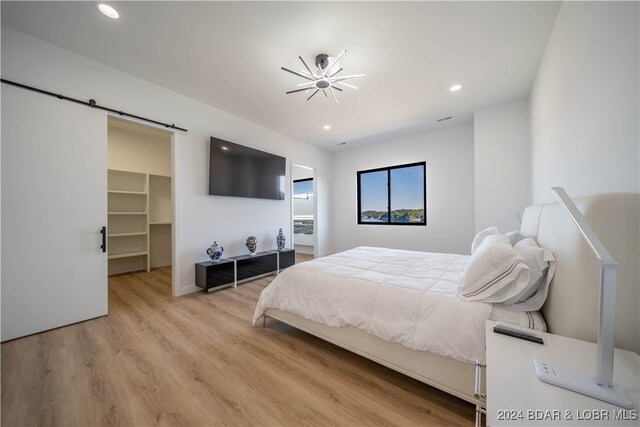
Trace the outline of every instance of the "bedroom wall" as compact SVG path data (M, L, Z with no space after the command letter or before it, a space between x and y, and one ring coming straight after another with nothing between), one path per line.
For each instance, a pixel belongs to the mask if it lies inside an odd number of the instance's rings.
M176 178L179 187L176 195L182 220L178 223L181 252L179 256L181 288L183 292L195 291L194 262L207 259L206 248L215 240L224 244L226 256L247 253L244 243L247 236L254 235L258 238L259 251L276 247L275 239L280 226L287 236L291 236L291 205L289 200L280 201L208 196L208 181L209 136L215 136L283 156L294 162L316 168L317 174L319 217L319 253L326 253L331 250L329 234L331 216L332 155L328 152L153 84L6 27L2 27L2 77L81 99L95 98L99 104L122 109L131 113L169 122L188 129L188 133L178 134L176 160L179 173Z
M108 131L108 165L109 169L133 171L167 176L171 176L171 133L152 132L145 128L124 128L110 120Z
M538 203L555 200L549 188L562 185L572 197L602 192L636 192L640 191L639 150L640 130L639 83L639 2L563 2L537 74L531 94L532 184L533 203Z
M531 201L531 165L529 119L529 98L500 104L485 108L474 113L474 164L475 186L475 228L476 232L493 225L503 232L511 231L520 227L516 212L522 213Z
M339 251L363 245L390 247L426 251L468 254L474 234L474 193L473 124L472 123L405 138L341 151L334 154L334 214L333 218L335 249ZM426 160L427 226L357 225L357 171L416 162Z

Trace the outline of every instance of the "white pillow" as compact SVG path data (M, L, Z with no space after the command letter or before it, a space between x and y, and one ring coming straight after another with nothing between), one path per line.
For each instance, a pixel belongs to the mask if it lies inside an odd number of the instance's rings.
M531 311L540 309L546 300L550 283L554 275L555 271L556 260L551 251L545 248L540 247L533 238L526 238L515 245L514 249L520 253L526 261L530 269L529 287L523 290L518 298L510 301L505 301L506 308L516 311Z
M530 311L539 310L545 302L548 292L548 288L555 271L555 258L549 250L540 247L533 238L525 238L521 240L512 247L506 235L486 235L472 256L458 291L460 298L467 301L479 301L497 303L507 309L515 311Z
M526 238L526 237L521 234L518 230L516 230L509 232L505 233L505 235L509 240L512 246L516 244L520 241Z
M545 259L545 253L548 250L539 247L533 238L524 238L513 246L516 251L523 257L529 268L529 283L527 287L520 292L518 296L502 303L507 305L520 303L525 301L535 294L542 283L545 277L549 263Z
M458 294L461 299L468 301L479 301L499 303L513 299L517 300L523 290L527 290L529 283L529 268L523 256L512 247L507 237L503 235L489 235L484 237L482 241L472 255L461 284L458 289Z
M485 229L476 234L472 242L471 249L471 254L473 254L487 236L494 235L499 235L498 229L494 226Z

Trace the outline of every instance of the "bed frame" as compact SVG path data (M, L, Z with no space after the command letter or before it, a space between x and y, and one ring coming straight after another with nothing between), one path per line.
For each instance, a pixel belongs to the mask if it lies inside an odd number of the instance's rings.
M522 235L535 237L540 244L553 252L557 261L555 276L551 283L548 298L542 310L548 325L549 332L595 343L598 311L599 273L598 264L568 215L558 203L527 206L524 212L521 230ZM620 265L617 290L616 347L640 353L640 277L638 263L640 256L640 199L638 194L601 194L575 199L577 205L600 238ZM266 309L265 317L276 319L467 401L480 407L484 404L474 391L476 366L426 352L409 349L403 345L382 340L354 327L334 328L276 309Z

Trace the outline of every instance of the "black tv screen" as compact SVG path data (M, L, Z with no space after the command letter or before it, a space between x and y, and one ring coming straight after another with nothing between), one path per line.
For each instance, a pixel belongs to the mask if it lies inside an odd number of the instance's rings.
M285 192L285 170L286 160L282 157L216 138L210 137L210 146L209 195L284 200Z

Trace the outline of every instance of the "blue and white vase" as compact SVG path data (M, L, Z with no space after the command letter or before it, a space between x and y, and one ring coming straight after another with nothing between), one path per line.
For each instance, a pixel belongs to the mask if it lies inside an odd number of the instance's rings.
M276 239L278 252L279 251L281 251L285 249L286 238L283 232L282 228L280 228Z
M221 245L214 241L210 248L207 249L207 253L211 259L212 261L219 262L219 260L222 256L224 249Z

